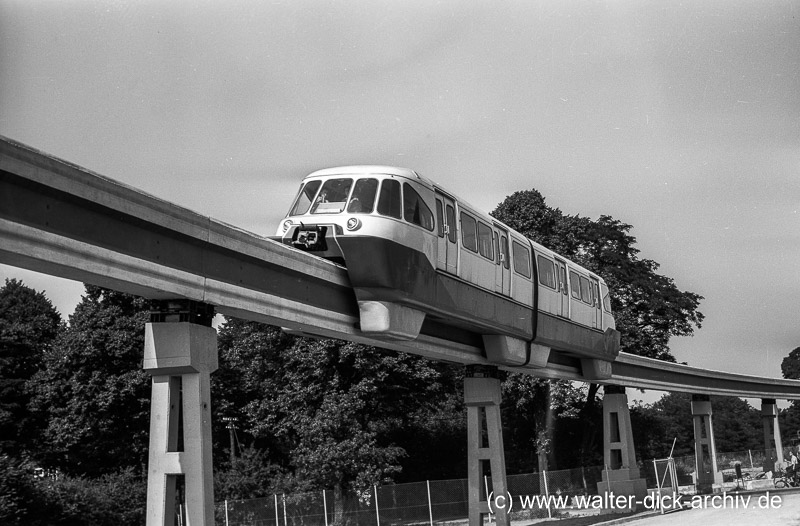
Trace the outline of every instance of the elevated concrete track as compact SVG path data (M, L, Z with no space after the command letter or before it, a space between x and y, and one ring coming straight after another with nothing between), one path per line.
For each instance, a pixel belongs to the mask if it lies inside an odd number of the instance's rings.
M185 298L214 305L221 314L282 326L303 333L344 339L461 364L487 364L480 335L444 326L425 324L421 336L411 343L371 339L358 330L358 308L345 268L186 209L6 138L0 138L0 263L106 287L155 299ZM800 382L710 371L638 357L623 352L612 365L612 377L600 383L705 394L792 399L800 399ZM547 378L585 380L579 361L553 351L546 369L507 369Z

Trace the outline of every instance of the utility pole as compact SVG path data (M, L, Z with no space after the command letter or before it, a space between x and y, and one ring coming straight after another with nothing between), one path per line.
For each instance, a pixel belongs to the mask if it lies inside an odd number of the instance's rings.
M238 417L225 416L221 419L227 423L226 427L229 431L230 447L230 460L232 464L235 459L235 438L236 422L238 422Z

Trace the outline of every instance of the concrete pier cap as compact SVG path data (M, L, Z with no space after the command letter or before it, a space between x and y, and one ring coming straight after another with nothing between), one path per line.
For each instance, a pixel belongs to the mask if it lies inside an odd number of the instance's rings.
M163 323L147 323L145 329L145 344L143 364L143 369L151 374L164 375L173 375L204 372L211 373L218 369L217 336L216 330L210 327L189 323L178 322L172 323Z

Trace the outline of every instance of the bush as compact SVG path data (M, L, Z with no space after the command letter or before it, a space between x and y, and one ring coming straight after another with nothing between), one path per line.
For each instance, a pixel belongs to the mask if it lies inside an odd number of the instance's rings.
M138 526L145 523L146 507L146 483L134 475L132 469L127 469L117 473L103 476L96 479L89 479L70 477L63 477L56 480L41 483L41 487L56 515L51 518L51 524L62 526L82 525L93 526Z
M145 524L146 506L146 483L134 475L131 469L93 479L62 476L55 478L38 479L34 477L35 466L27 461L0 455L0 524L12 526L20 525L33 526L138 526Z
M215 497L216 501L250 499L268 496L273 493L276 479L279 478L280 472L279 468L269 462L266 452L251 447L243 450L240 456L234 458L233 462L225 464L222 469L216 469L214 475Z
M34 477L34 466L30 462L11 458L3 454L0 458L0 524L9 525L35 525L44 524L49 514L46 505L46 501Z

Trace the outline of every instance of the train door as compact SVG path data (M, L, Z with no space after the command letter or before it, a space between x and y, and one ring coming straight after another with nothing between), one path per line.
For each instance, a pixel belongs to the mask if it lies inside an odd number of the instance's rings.
M494 238L495 242L496 261L495 290L507 296L511 296L511 275L508 234L507 230L495 224Z
M563 260L555 259L556 265L556 277L560 299L560 306L561 304L559 315L566 318L570 318L570 301L568 288L566 264Z
M602 298L600 295L599 281L596 277L591 279L592 285L592 289L594 313L594 317L593 326L595 328L602 329L603 325L602 320Z
M436 191L437 220L440 225L439 229L437 267L453 274L457 274L457 261L458 257L457 238L457 226L454 200Z

